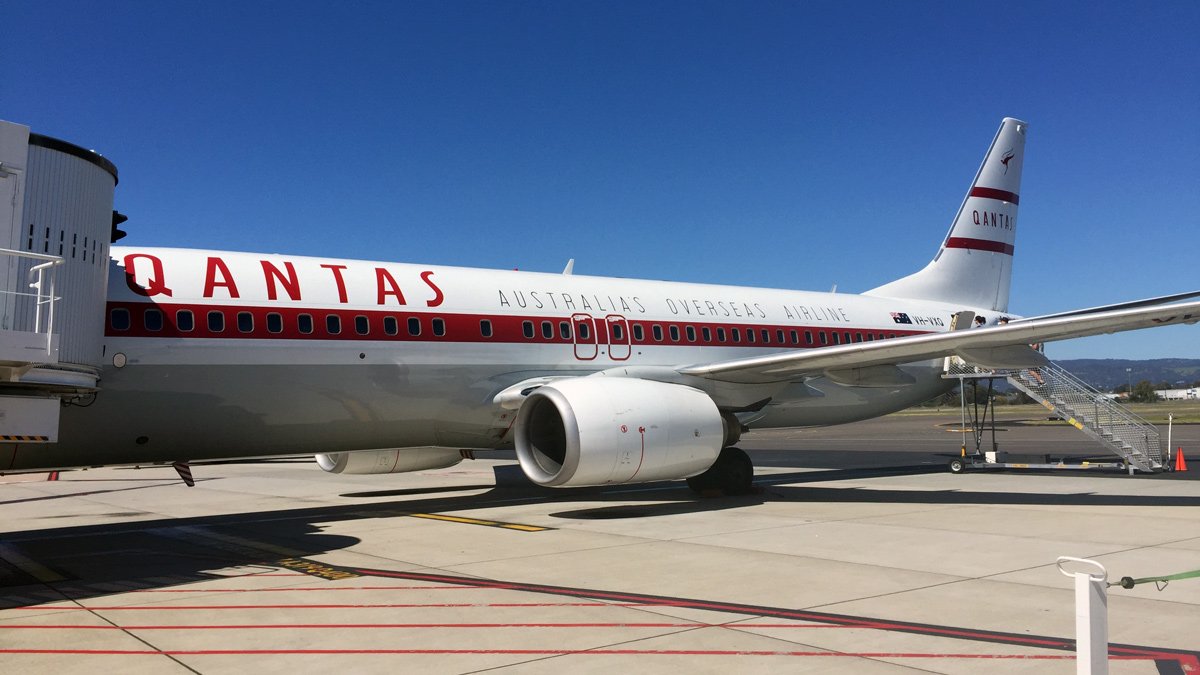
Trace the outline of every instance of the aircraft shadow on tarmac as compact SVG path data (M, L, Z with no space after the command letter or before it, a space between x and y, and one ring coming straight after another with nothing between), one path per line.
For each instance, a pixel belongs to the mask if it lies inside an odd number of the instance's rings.
M942 466L916 465L775 473L759 476L754 494L731 497L696 497L681 481L602 488L548 489L521 482L517 466L497 466L497 484L351 493L342 496L369 498L429 494L425 498L207 516L46 528L45 521L31 521L27 530L0 535L0 542L15 545L27 556L66 578L61 581L42 582L14 569L0 575L0 608L108 595L133 590L181 585L225 576L233 569L248 574L279 570L282 561L312 556L353 547L361 542L357 537L324 533L323 527L330 522L402 517L418 514L446 514L512 504L547 502L588 507L553 511L549 514L564 521L655 517L735 509L765 502L796 502L801 511L805 502L854 503L1125 506L1200 507L1200 496L1159 496L951 490L871 489L822 484L835 481L941 472ZM473 495L445 494L491 488L486 493ZM101 514L101 517L128 517L125 513Z

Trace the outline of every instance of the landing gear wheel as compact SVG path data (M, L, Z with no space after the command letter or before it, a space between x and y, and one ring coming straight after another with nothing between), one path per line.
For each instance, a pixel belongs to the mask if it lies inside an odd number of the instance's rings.
M961 459L954 459L949 462L949 469L951 473L957 474L962 473L965 469L965 462Z
M752 492L754 471L752 462L745 452L735 447L723 448L715 463L705 472L687 479L689 487L698 494L713 490L719 490L728 495L740 495Z

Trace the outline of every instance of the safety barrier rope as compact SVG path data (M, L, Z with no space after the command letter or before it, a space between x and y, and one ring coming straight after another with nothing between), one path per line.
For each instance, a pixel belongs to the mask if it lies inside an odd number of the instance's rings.
M1130 589L1139 584L1154 582L1158 590L1161 591L1167 586L1170 581L1200 577L1200 570L1192 571L1170 575L1141 578L1136 579L1127 576L1122 578L1117 582L1108 582L1109 587L1118 585L1126 589Z

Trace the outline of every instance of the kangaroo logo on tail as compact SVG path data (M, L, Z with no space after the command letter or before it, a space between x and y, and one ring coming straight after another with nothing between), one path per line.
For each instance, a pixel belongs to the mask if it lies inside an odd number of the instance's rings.
M1011 148L1006 151L1001 159L1001 162L1004 166L1004 172L1006 176L1009 167L1009 163L1015 156L1015 155Z

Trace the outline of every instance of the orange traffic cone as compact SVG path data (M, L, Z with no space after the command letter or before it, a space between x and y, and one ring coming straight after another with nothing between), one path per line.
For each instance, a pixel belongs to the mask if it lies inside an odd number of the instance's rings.
M1174 470L1177 472L1185 472L1188 470L1184 454L1181 447L1177 448Z

